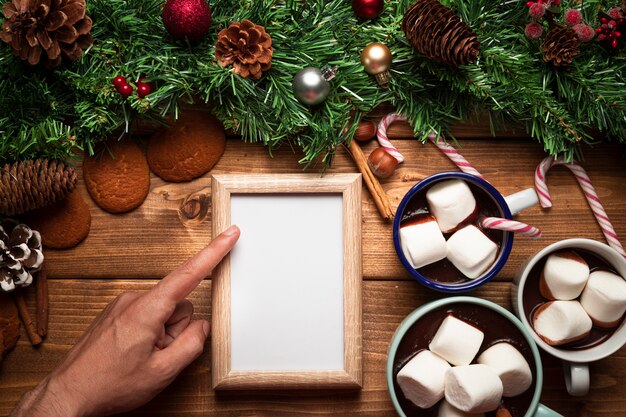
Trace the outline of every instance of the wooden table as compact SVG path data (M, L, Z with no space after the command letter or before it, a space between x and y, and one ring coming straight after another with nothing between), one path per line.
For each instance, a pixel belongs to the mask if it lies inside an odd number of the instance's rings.
M148 200L138 209L125 215L109 215L92 204L81 179L78 190L91 205L92 229L88 239L74 249L66 251L46 250L46 261L50 278L50 326L48 340L38 349L33 349L24 333L15 351L6 356L0 371L0 415L7 415L22 394L37 384L59 361L102 308L122 291L145 291L184 259L211 240L210 175L186 184L170 184L153 176ZM392 245L390 225L382 222L370 196L365 190L363 201L363 262L364 280L363 303L363 388L359 391L236 393L218 394L210 389L210 348L164 392L149 404L128 415L137 416L300 416L319 415L394 416L385 381L385 364L388 345L397 326L406 315L423 303L442 297L413 281L398 261ZM546 245L565 238L582 237L603 241L602 235L573 176L567 169L560 167L550 172L548 182L555 204L549 211L534 206L518 218L541 228L545 234L539 241L517 237L508 263L497 278L472 294L511 308L509 292L512 278L524 260ZM545 380L542 402L566 416L626 416L626 370L626 347L614 355L591 365L591 392L583 398L571 398L565 391L560 362L544 354ZM540 144L528 139L517 139L508 134L508 138L460 140L464 155L505 195L532 186L534 168L545 155ZM604 145L585 149L585 165L619 235L626 238L626 172L623 147ZM298 156L286 145L271 159L264 147L230 140L224 155L212 173L301 173ZM411 140L397 140L398 146L407 159L394 177L383 183L395 207L413 183L426 176L455 168L434 146ZM207 279L191 296L198 318L210 318L211 280ZM356 167L344 151L339 151L331 172L356 172ZM411 137L405 124L391 127L389 134L398 139ZM465 129L457 133L465 137L488 137L484 129ZM30 291L29 305L35 305ZM366 153L376 145L366 145Z

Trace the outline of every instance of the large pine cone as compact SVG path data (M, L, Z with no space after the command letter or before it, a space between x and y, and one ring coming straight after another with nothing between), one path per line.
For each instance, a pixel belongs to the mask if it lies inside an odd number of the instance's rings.
M573 60L580 52L579 47L581 42L576 33L573 29L567 27L555 26L547 34L541 47L544 61L551 63L557 67L570 65Z
M245 21L232 23L228 28L224 29L219 32L216 47L215 55L219 63L224 67L233 65L233 72L245 78L251 77L256 80L260 79L263 72L270 69L273 54L272 39L263 26L257 25L248 20L243 20Z
M79 59L83 50L93 43L90 33L92 26L92 21L85 13L85 0L13 0L3 4L2 10L6 18L3 23L0 33L0 39L12 47L13 54L23 60L27 60L32 66L42 62L49 68L57 67L62 61L63 56L71 61L75 61Z
M27 211L46 206L62 199L76 187L77 175L75 171L61 162L38 159L7 164L0 170L0 214L9 215L19 214Z
M475 34L470 27L466 24L449 8L443 5L436 0L419 0L405 12L402 23L402 28L407 38L418 51L432 60L445 65L458 66L474 62L480 52L480 45Z
M0 289L6 292L12 291L17 287L27 287L33 282L33 273L40 270L44 259L42 251L42 244L39 232L31 230L27 225L18 224L15 220L8 219L0 223Z

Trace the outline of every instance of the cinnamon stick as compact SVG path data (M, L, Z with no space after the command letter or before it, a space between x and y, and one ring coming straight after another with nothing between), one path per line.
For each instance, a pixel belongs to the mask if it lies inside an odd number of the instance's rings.
M47 335L48 330L49 312L49 299L47 274L44 268L39 273L37 278L36 307L36 314L37 332L40 337L43 338Z
M29 312L23 295L21 290L14 295L14 299L16 303L18 310L19 315L23 323L28 336L33 346L36 346L42 343L42 340L38 333L31 316Z
M361 148L355 140L352 140L349 147L350 153L358 168L362 174L366 185L369 190L382 218L386 221L389 221L393 219L394 213L387 195L375 175L373 174L368 165L367 160Z

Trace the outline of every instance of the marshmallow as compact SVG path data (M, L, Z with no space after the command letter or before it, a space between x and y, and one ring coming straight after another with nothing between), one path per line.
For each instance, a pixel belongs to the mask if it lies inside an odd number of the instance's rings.
M423 350L415 356L401 369L397 375L397 382L405 397L419 407L423 408L427 408L431 407L444 397L444 377L446 373L451 367L445 360L428 350Z
M485 413L468 413L458 409L454 407L448 402L444 399L441 403L438 410L438 417L485 417Z
M471 279L477 278L490 268L496 258L499 247L474 225L469 225L454 233L447 241L447 257L453 264L458 269L467 277Z
M534 313L532 319L533 328L540 337L549 345L556 346L580 340L587 337L592 327L592 321L578 301L566 301L558 300L556 301L550 301L541 305Z
M433 185L426 193L426 198L430 211L436 218L440 228L445 233L449 233L455 231L460 225L468 223L474 220L478 214L478 210L475 198L466 182L462 180L453 179L449 180L441 181Z
M416 269L435 262L445 258L447 251L446 242L444 237L440 230L434 217L427 215L409 222L400 228L400 241L403 252L412 267Z
M487 412L495 410L500 404L503 392L503 386L502 382L498 376L491 368L486 365L480 364L474 364L454 367L447 371L445 378L445 398L452 406L463 411L471 413L476 413Z
M443 358L453 365L465 365L470 364L476 355L484 339L484 335L482 331L470 324L451 315L448 315L441 324L429 345L429 349Z
M626 310L626 281L620 276L608 271L598 270L591 273L586 286L582 293L580 301L581 305L590 317L595 325L605 328L611 328L619 325Z
M589 276L589 267L584 259L574 251L570 250L565 250L551 254L547 259L540 278L540 292L543 297L552 300L572 300L578 297L581 293L586 283Z
M512 345L505 342L501 342L490 347L486 350L478 357L477 362L488 366L501 378L503 386L503 396L507 397L511 397L519 395L524 392L531 386L533 379L532 373L529 364L521 353Z

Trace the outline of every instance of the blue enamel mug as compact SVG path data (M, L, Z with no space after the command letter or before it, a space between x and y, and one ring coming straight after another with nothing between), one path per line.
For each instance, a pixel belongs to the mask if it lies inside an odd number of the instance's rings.
M397 210L393 225L393 238L395 250L404 268L419 282L427 287L437 291L448 293L460 293L474 290L495 277L505 265L511 251L514 238L513 233L507 232L502 232L498 253L495 261L483 274L474 279L469 279L456 283L448 283L436 280L436 277L427 277L418 270L414 269L406 257L402 249L400 239L400 227L406 210L416 196L425 194L426 190L437 182L454 179L459 179L467 182L470 186L481 193L480 199L488 199L497 210L496 217L511 219L513 215L538 203L538 198L534 189L530 188L505 197L492 185L485 180L476 176L461 172L443 172L428 177L414 185L403 198Z

